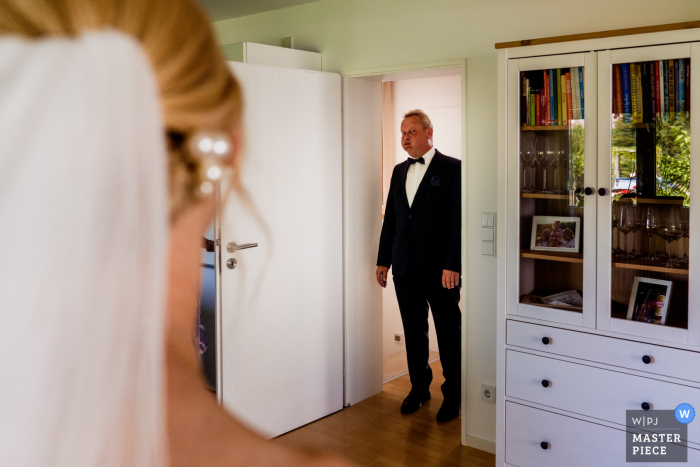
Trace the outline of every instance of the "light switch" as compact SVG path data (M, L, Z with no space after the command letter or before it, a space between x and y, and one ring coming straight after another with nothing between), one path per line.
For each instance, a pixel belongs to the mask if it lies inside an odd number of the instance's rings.
M486 242L482 242L481 245L481 249L482 255L494 256L495 254L495 243L491 242L492 243Z
M482 216L481 223L482 227L487 227L488 225L488 215L483 213L482 212Z
M494 229L492 228L486 227L482 227L481 234L481 238L482 242L493 242L494 240Z

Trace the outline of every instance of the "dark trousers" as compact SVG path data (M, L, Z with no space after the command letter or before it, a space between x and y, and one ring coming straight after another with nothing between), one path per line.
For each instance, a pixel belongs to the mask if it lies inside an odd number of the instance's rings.
M445 399L457 404L461 399L461 312L459 306L461 284L453 289L442 288L442 274L423 276L417 272L393 277L404 329L409 373L413 391L420 393L427 391L432 380L432 371L428 363L429 353L428 322L429 305L432 312L434 321L445 382L441 388Z

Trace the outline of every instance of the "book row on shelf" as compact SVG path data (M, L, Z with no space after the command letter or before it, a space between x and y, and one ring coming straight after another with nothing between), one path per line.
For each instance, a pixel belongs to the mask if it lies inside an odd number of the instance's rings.
M664 116L665 121L673 121L682 115L690 112L690 59L677 59L635 63L613 64L613 114L623 114L626 120L632 123L652 123L660 116Z
M521 126L567 126L571 120L583 120L585 116L584 82L585 72L583 67L543 70L522 73L521 116Z

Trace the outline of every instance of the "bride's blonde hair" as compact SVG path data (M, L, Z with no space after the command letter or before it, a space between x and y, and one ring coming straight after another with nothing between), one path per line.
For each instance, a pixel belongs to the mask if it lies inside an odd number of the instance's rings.
M33 38L56 36L73 37L90 30L113 29L134 37L142 46L152 66L158 85L169 150L171 217L175 217L186 206L197 200L200 182L197 159L187 152L186 138L197 130L217 130L229 132L241 124L242 102L240 89L217 45L209 20L194 0L1 0L0 5L0 35L9 34ZM233 187L240 187L237 177L238 171L234 169Z

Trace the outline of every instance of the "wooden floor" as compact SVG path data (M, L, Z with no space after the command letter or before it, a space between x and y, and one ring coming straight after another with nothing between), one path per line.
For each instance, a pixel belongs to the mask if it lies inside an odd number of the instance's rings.
M387 356L383 358L383 380L385 384L388 382L393 380L408 373L408 366L407 362L406 351L403 350ZM429 351L429 363L439 360L439 353L435 351Z
M282 436L277 440L315 446L334 451L362 466L384 467L417 466L455 466L470 467L495 466L495 455L460 445L461 426L459 418L444 424L437 424L436 416L442 402L440 387L443 381L441 364L438 360L432 364L434 379L431 387L432 399L415 413L406 416L400 413L401 402L411 389L408 374L385 384L383 392L357 404Z

